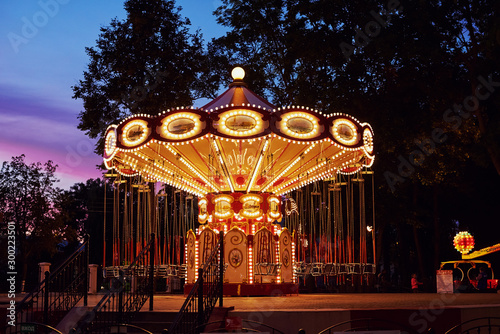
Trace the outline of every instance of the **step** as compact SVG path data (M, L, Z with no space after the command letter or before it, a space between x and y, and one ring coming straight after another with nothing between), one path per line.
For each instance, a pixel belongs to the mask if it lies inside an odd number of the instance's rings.
M137 313L134 317L131 322L134 325L145 329L153 333L161 333L163 329L168 329L175 319L177 312L146 311L142 311ZM130 328L128 333L132 333Z
M212 312L208 322L210 324L205 327L205 332L210 332L215 331L215 330L220 328L224 328L225 324L224 321L227 316L229 312L234 310L234 306L230 306L232 307L215 307Z

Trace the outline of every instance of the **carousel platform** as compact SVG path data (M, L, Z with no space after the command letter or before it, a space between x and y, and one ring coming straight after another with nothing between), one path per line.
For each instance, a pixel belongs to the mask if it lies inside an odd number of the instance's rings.
M297 294L299 289L299 285L291 283L283 283L277 284L273 283L253 284L225 283L223 289L223 294L226 296L230 296L234 297L243 296L249 297L254 296L277 296ZM194 284L184 284L184 294L187 295L191 290Z

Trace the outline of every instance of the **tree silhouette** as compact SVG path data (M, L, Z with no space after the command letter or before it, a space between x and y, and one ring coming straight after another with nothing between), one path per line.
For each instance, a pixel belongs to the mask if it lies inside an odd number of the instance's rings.
M73 98L83 100L84 110L80 112L78 128L84 131L90 138L99 138L96 153L103 153L103 134L107 127L132 114L142 114L153 115L169 108L191 105L193 100L213 90L212 84L204 84L208 66L206 56L202 49L202 41L199 33L189 33L189 20L182 18L173 0L129 0L125 2L127 17L123 22L113 18L109 26L103 27L94 47L87 47L86 51L91 61L78 84L72 87L74 94Z
M25 155L13 157L11 162L3 162L0 172L0 211L5 219L1 228L5 229L7 223L11 222L15 223L16 243L18 250L16 268L23 282L27 279L28 267L28 262L39 259L42 254L54 255L63 241L71 242L76 240L77 233L75 227L68 225L61 217L64 213L57 209L57 202L62 190L54 186L58 181L54 175L57 167L50 160L43 164L39 162L31 164L25 162Z
M477 207L493 214L474 193L480 193L494 184L499 186L500 109L500 3L491 0L444 2L407 1L369 2L275 0L265 1L224 0L216 12L218 22L231 29L226 35L214 41L212 47L230 63L245 64L249 70L249 80L254 90L263 93L277 105L308 105L327 113L344 112L370 123L375 131L377 201L377 237L382 263L397 262L403 275L409 276L416 266L423 276L432 275L449 245L449 239L459 224L462 229L472 225L471 214L463 212ZM497 178L487 180L476 174L491 175L491 170L497 171ZM474 226L485 234L492 228L484 224ZM464 204L465 208L456 208L457 201Z

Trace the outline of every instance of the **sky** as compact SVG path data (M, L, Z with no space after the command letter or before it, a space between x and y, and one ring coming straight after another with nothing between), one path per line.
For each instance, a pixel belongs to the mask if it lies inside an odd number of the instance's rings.
M78 182L84 182L90 178L99 178L103 173L96 168L102 161L102 157L93 153L95 141L88 138L85 133L77 129L79 111L83 110L82 101L72 99L72 86L78 83L87 67L89 59L85 52L85 47L93 47L99 35L100 26L108 26L112 18L125 19L127 14L123 8L124 0L2 0L0 4L0 163L11 160L13 156L25 155L27 163L52 161L58 165L56 176L60 181L57 186L66 189ZM217 25L212 12L221 4L221 0L177 0L176 5L182 7L181 15L190 19L192 30L200 29L206 42L224 34L225 29Z

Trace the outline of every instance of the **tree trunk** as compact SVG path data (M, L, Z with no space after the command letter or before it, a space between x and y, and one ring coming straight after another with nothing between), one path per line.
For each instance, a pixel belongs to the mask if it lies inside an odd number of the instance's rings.
M418 265L418 271L422 278L426 274L424 265L423 260L421 245L420 244L418 230L416 226L417 219L418 219L416 211L417 206L418 202L417 198L418 192L418 185L414 183L413 192L413 197L412 202L414 210L413 217L413 225L412 223L413 231L413 236L417 255Z
M384 222L382 223L377 223L377 229L375 234L376 242L376 258L374 258L375 263L378 265L381 263L383 254L383 247L382 249L383 243L383 237L385 230L386 223Z
M433 185L433 216L434 238L434 269L438 269L440 264L440 239L439 216L439 204L438 200L439 190L438 185Z

